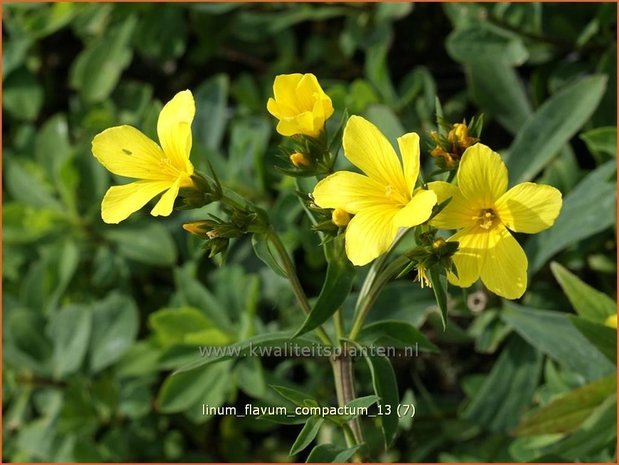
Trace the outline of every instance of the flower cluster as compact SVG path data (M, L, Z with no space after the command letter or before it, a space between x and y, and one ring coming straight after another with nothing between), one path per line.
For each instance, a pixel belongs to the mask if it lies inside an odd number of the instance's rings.
M482 120L449 125L442 135L434 133L429 137L437 144L430 153L440 167L456 174L452 182L437 180L427 183L420 182L420 136L413 131L397 138L399 154L376 126L361 116L351 116L329 142L325 123L334 113L333 103L312 74L277 75L273 85L274 98L268 99L267 110L278 119L277 132L290 139L293 149L286 156L293 175L317 176L319 180L310 196L310 206L320 211L325 221L316 228L331 235L344 234L346 255L355 266L366 265L390 250L402 229L417 228L432 240L421 244L407 255L416 266L421 284L431 284L425 273L434 266L442 267L451 284L467 288L480 279L492 292L509 299L520 298L527 286L527 256L510 232L534 234L552 226L562 206L561 193L554 187L527 182L508 189L507 169L499 154L479 142ZM186 230L213 242L210 249L213 254L225 250L229 240L245 233L264 231L267 223L257 209L248 208L226 198L218 181L210 181L196 173L189 159L192 145L191 125L196 110L191 92L186 90L179 93L162 108L157 125L159 145L133 127L124 125L107 129L94 138L91 149L94 155L111 173L135 179L131 184L110 187L102 202L102 218L107 223L119 223L162 193L150 214L164 217L171 213L179 194L185 201L181 207L194 208L221 199L229 219L212 218L185 226ZM333 171L339 146L333 151L334 143L340 136L344 155L356 171ZM436 234L441 230L457 230L446 241Z

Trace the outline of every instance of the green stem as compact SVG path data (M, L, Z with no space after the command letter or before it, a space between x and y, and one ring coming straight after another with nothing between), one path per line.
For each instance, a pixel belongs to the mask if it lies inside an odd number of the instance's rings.
M335 312L334 317L334 323L336 335L337 342L341 341L341 340L344 336L344 328L343 317L341 311L341 309L339 309Z
M275 247L281 260L285 272L291 285L298 302L306 315L311 312L311 307L299 280L293 264L284 245L276 232L271 229L267 234L269 238ZM318 336L325 345L333 346L331 339L322 327L320 325L316 330Z
M344 344L344 353L337 357L332 358L331 362L334 375L338 405L343 407L356 398L354 383L354 375L352 359L346 352L346 348ZM359 418L355 417L347 423L343 425L343 429L348 447L364 444L365 441ZM362 457L357 453L355 456L355 461L362 461Z

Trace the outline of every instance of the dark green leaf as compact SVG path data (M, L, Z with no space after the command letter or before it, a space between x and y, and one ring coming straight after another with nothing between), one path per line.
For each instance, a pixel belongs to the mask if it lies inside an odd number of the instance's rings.
M294 456L306 448L314 440L317 435L324 420L323 418L319 417L310 417L307 421L299 435L292 446L289 453L290 456Z
M572 325L565 313L523 307L506 301L502 316L506 323L510 326L532 345L566 367L575 371L589 380L595 380L615 371L615 367Z
M355 453L361 446L356 446L346 449L339 448L332 444L321 444L313 448L306 461L306 463L346 463Z
M508 167L512 184L527 181L531 181L560 151L563 145L567 143L588 120L596 109L606 88L607 77L603 76L592 76L583 79L566 87L546 101L518 132L505 160Z
M429 276L438 306L440 311L441 319L443 326L443 330L445 330L447 323L447 314L448 310L447 301L447 279L445 274L438 271L436 266L429 269Z
M599 323L593 322L589 320L571 315L569 315L569 318L572 323L594 346L612 362L616 365L617 341L617 332L616 328L612 328Z
M360 334L360 340L375 343L381 343L381 341L391 342L395 342L402 346L408 347L412 346L419 347L421 351L439 352L439 349L431 342L426 337L423 333L412 325L406 322L390 320L384 320L365 325Z
M546 262L550 258L559 251L598 232L605 230L615 223L616 201L616 187L615 182L612 178L616 170L616 165L614 161L609 161L590 173L565 197L561 213L553 227L534 236L528 241L524 249L529 259L529 273L531 274L540 269ZM590 207L595 204L595 208Z
M377 357L365 356L366 360L370 369L374 391L376 395L380 398L379 404L384 415L379 416L385 447L389 448L393 441L397 432L399 421L397 413L399 402L399 396L397 382L393 368L388 358L384 357Z
M328 255L328 264L326 277L322 288L318 298L300 329L295 333L295 337L302 335L316 328L329 319L340 307L348 296L350 292L354 278L356 274L354 267L348 259L344 249L344 240L343 235L324 246L333 250Z
M519 419L530 404L534 391L538 384L542 366L542 354L519 337L513 337L499 357L497 361L463 414L465 418L493 432L508 432L517 425Z

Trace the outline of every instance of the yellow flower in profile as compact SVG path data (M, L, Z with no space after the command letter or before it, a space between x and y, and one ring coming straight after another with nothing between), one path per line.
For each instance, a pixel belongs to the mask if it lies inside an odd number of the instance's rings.
M360 266L368 263L387 251L393 242L400 228L412 227L427 221L436 202L436 194L429 190L415 190L415 184L419 173L420 161L419 136L415 133L409 133L397 139L402 159L401 162L387 138L372 124L360 116L352 116L347 122L343 136L343 144L345 155L351 163L363 171L365 175L347 171L336 172L318 183L313 192L314 202L321 208L340 209L355 215L347 226L345 234L346 254L353 264Z
M482 144L478 143L467 149L462 156L457 174L457 186L441 181L429 183L429 188L436 192L439 203L451 197L451 202L430 222L435 227L447 229L461 229L448 240L459 241L459 249L452 258L456 266L457 276L449 272L450 283L467 288L480 278L486 287L496 294L509 299L521 298L526 288L528 262L524 251L509 231L534 234L552 226L559 214L562 204L562 195L555 187L528 182L522 183L508 190L508 174L507 169L499 154Z
M118 175L136 179L137 181L124 185L111 187L105 195L102 204L102 219L107 223L119 223L138 210L157 195L164 193L151 211L152 216L169 216L180 188L192 186L191 176L195 170L189 159L192 143L191 125L195 112L195 105L193 97L189 89L179 93L163 107L158 119L157 130L160 146L134 127L124 125L110 128L98 134L92 141L92 152L99 162L111 172Z
M269 98L267 105L268 111L279 120L276 131L283 136L291 136L299 134L314 137L319 136L324 129L325 121L332 115L334 111L331 99L327 96L313 74L296 74L280 75L276 76L273 86L274 98Z

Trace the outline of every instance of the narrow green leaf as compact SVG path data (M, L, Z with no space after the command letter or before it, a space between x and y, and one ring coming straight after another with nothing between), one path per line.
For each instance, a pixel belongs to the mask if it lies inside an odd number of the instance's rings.
M306 461L306 463L346 463L355 453L361 446L356 446L346 449L342 449L332 444L321 444L313 448Z
M447 301L447 279L445 274L438 271L437 267L433 267L429 269L429 276L435 296L437 304L440 310L441 319L444 331L447 325L447 314L448 310Z
M380 341L395 342L402 346L408 347L418 345L419 349L432 352L439 352L439 350L421 331L410 324L402 321L388 320L382 320L377 322L365 325L360 334L360 340L375 343L380 343Z
M280 396L286 399L296 405L302 407L310 405L317 406L318 402L310 395L295 389L283 386L271 385L270 387L276 391Z
M566 367L580 374L589 380L599 379L615 371L615 366L604 357L572 324L565 313L524 307L508 302L504 302L505 306L502 313L502 319L532 345Z
M473 422L481 425L493 432L508 432L518 424L518 420L530 404L535 388L537 387L542 367L542 354L518 336L511 339L472 400L463 413L464 417Z
M580 138L585 142L590 152L595 155L607 154L613 157L617 156L617 127L599 127L580 134Z
M253 234L251 240L254 251L258 258L277 274L283 277L287 277L286 273L274 255L270 247L270 242L266 234Z
M351 409L364 408L368 408L375 403L379 402L380 398L375 395L369 395L371 396L366 396L354 399L345 405Z
M532 274L541 268L554 254L575 243L610 227L615 223L616 203L616 187L613 175L616 171L616 165L615 161L609 161L591 172L565 197L561 213L552 228L535 235L528 240L524 249L529 259L529 273ZM595 208L590 207L595 204Z
M546 101L518 132L505 160L508 167L512 183L518 183L532 180L560 151L563 145L567 143L588 120L596 109L605 91L607 79L605 76L592 76L580 80L566 87Z
M370 370L372 378L372 382L375 394L380 398L379 404L383 414L379 416L385 447L389 448L394 439L397 432L399 421L397 410L399 403L399 396L397 382L393 368L388 358L384 357L375 357L365 356Z
M319 417L310 417L302 429L299 435L290 449L289 456L293 456L297 454L306 448L314 440L317 435L324 420L323 418Z
M617 339L617 330L599 323L590 321L570 314L568 317L574 326L603 354L612 362L616 365Z
M203 366L194 370L170 375L164 382L158 395L157 404L160 411L166 413L180 412L190 408L200 401L212 407L218 407L224 402L225 398L222 394L230 388L230 362L220 364Z
M349 295L353 282L356 273L354 267L348 259L345 253L343 235L329 242L325 247L332 249L328 255L328 264L326 277L322 288L317 300L309 313L300 329L295 333L294 338L302 335L316 328L329 319L338 309Z
M267 334L261 334L236 343L228 346L212 347L208 348L204 346L199 353L200 357L194 362L182 367L175 372L179 373L192 370L200 366L213 364L236 358L253 356L260 357L276 356L288 354L288 356L292 355L289 347L292 334L289 332L275 332ZM315 349L317 343L313 340L302 338L297 338L294 345L295 349L301 349L305 347Z
M610 297L588 285L557 262L552 262L550 266L552 272L577 313L584 318L599 323L604 323L608 316L616 313L617 309L616 304Z
M576 389L570 391L541 408L526 416L522 421L514 433L520 436L527 436L559 433L563 434L573 432L592 414L594 410L616 391L617 384L615 375L611 375Z

